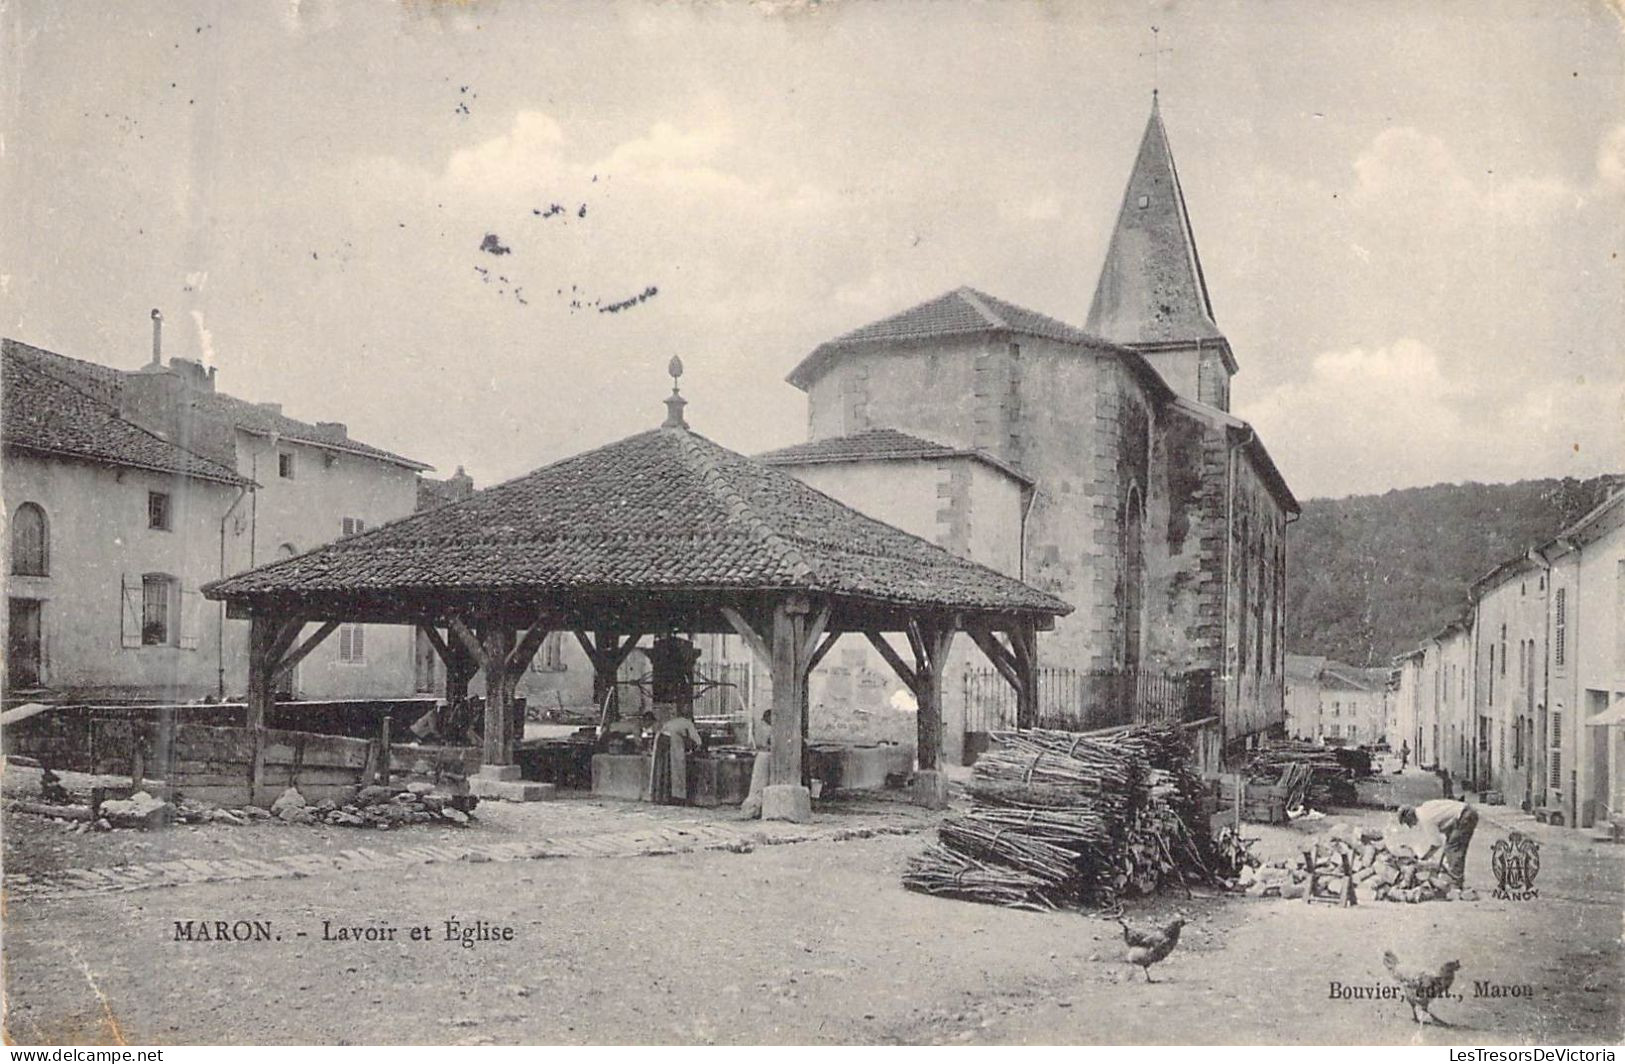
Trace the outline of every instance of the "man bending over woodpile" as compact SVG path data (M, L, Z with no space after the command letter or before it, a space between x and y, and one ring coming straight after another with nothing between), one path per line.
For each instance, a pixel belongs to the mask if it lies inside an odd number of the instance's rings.
M1465 862L1472 836L1478 821L1476 810L1465 801L1442 798L1428 801L1416 807L1405 806L1398 809L1398 819L1402 825L1418 828L1427 834L1432 848L1428 853L1438 850L1442 866L1458 888L1464 886Z

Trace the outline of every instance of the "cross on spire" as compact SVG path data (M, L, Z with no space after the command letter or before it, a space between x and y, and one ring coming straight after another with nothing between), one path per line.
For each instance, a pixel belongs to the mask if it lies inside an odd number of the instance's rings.
M1165 48L1160 45L1160 27L1152 24L1149 28L1153 39L1152 48L1148 51L1139 52L1139 58L1151 57L1153 61L1153 97L1157 97L1160 84L1160 54L1172 54L1172 47Z

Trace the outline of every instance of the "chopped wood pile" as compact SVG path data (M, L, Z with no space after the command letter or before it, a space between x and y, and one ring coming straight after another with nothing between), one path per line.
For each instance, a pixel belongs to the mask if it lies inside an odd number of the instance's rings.
M1441 867L1437 856L1423 858L1408 845L1385 845L1381 832L1340 824L1318 839L1305 855L1256 867L1243 868L1234 885L1254 897L1303 898L1309 891L1310 861L1322 892L1342 892L1346 879L1351 880L1353 902L1380 901L1414 903L1433 900L1478 900L1475 890L1458 888Z
M1250 782L1262 785L1272 785L1281 788L1288 808L1324 808L1330 806L1352 806L1358 803L1355 781L1359 776L1370 774L1370 756L1363 751L1324 747L1309 743L1288 740L1266 743L1250 760L1247 771Z
M1200 782L1190 769L1184 737L1177 728L1138 728L1102 738L1045 730L992 733L992 749L978 758L970 787L971 809L948 816L940 826L937 843L911 862L903 881L907 889L1010 907L1043 910L1108 903L1122 896L1155 892L1166 882L1209 879L1209 838L1198 822Z
M479 799L475 796L437 793L433 786L423 783L411 783L401 786L371 785L360 788L352 800L341 804L329 798L308 804L296 789L290 788L271 805L271 815L287 823L301 824L322 823L335 826L387 829L413 824L448 822L466 826Z

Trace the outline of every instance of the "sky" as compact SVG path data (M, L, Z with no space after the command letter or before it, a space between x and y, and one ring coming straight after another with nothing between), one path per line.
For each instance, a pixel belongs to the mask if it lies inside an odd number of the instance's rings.
M0 18L5 94L0 130L0 327L11 338L128 369L148 360L151 307L163 308L165 353L216 365L221 389L310 421L346 421L353 437L489 483L659 424L670 356L681 355L690 424L721 444L752 453L806 438L806 398L782 378L818 343L964 284L1081 326L1156 85L1216 313L1239 361L1232 408L1253 423L1301 499L1447 482L1589 475L1625 468L1625 55L1618 12L1590 2L1103 2L561 3L297 0L113 5L9 0Z

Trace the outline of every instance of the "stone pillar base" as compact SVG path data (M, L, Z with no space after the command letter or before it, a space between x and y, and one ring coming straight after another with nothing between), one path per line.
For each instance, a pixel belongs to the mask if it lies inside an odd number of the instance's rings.
M477 772L478 777L490 780L507 781L517 781L521 779L521 767L516 764L501 765L489 764L481 764Z
M946 776L938 770L921 770L914 775L911 798L914 804L931 809L946 809L948 802L948 781Z
M793 785L769 785L762 790L762 820L782 820L796 822L808 822L811 818L811 797L809 788Z
M551 800L557 797L555 784L532 781L492 779L481 774L468 779L469 793L482 799L524 802Z

